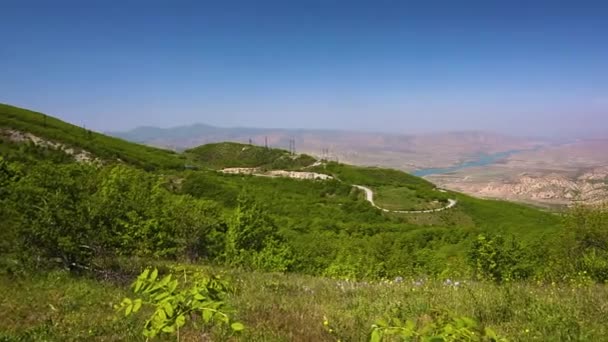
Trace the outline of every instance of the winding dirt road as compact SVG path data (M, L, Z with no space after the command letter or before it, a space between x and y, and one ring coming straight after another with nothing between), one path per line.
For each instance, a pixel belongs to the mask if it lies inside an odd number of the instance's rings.
M364 191L366 196L366 200L371 203L371 205L385 212L402 213L430 213L437 212L452 208L457 204L457 200L452 199L448 199L448 204L444 207L435 209L423 210L390 210L380 207L376 205L373 199L373 191L369 188L364 186L358 185L352 185L359 189Z
M236 174L247 174L255 176L270 177L282 177L314 180L318 179L320 180L335 179L331 176L312 172L273 170L266 174L258 173L258 168L227 168L219 171L223 173ZM364 191L366 196L366 199L372 206L385 212L400 213L410 214L439 212L454 207L457 203L457 201L453 199L448 199L448 205L440 208L425 210L391 210L380 207L374 203L373 196L373 192L370 188L360 185L352 185L352 186ZM442 189L437 189L441 192L447 192Z

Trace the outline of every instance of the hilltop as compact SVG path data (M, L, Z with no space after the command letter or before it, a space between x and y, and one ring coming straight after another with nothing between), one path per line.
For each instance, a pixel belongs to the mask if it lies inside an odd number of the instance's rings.
M217 169L236 167L248 167L278 169L289 169L305 167L311 165L316 161L313 157L305 155L295 155L285 150L252 145L228 142L209 144L187 150L183 152L193 160L204 166Z
M70 150L76 154L91 155L98 159L113 162L120 161L152 170L162 168L179 169L184 167L185 160L182 156L172 151L131 143L121 139L112 137L67 123L48 115L0 103L0 138L8 143L31 142L35 145L52 145L61 150ZM10 144L2 144L3 153L9 153Z

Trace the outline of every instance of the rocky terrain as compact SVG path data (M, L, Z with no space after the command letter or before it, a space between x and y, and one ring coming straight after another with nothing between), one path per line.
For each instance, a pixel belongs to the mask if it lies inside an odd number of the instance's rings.
M444 187L465 192L477 196L513 200L549 206L564 206L579 202L593 204L608 201L608 155L603 151L608 151L608 140L595 139L584 141L578 141L562 145L545 147L535 151L529 151L514 155L508 158L501 163L484 167L465 169L448 174L427 176L428 179Z
M287 148L291 140L295 141L297 151L325 159L359 165L388 167L409 171L431 168L444 168L474 160L481 155L513 150L521 150L494 164L477 167L469 167L453 172L432 175L424 177L440 186L481 197L505 199L549 206L563 206L579 201L586 203L596 203L608 198L606 180L608 161L608 139L587 139L564 142L558 140L515 137L487 132L471 131L424 134L407 134L314 130L269 129L257 128L225 128L202 125L193 125L166 129L145 127L113 135L130 140L179 150L199 144L220 141L251 142L258 145Z
M0 129L0 137L7 139L10 141L19 143L28 142L38 146L62 151L67 154L72 156L78 162L90 163L94 162L99 164L100 160L94 158L90 152L80 149L75 149L64 144L41 138L29 132L22 132L17 130L7 129Z

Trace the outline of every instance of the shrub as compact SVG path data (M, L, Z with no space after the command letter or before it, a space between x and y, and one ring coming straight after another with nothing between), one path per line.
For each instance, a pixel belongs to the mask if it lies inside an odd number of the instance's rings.
M226 306L223 299L228 291L228 283L216 276L207 276L200 273L190 274L190 286L181 288L178 279L174 279L172 273L162 278L158 278L158 270L145 269L132 285L133 292L138 298L132 299L128 297L123 299L122 303L116 307L118 311L124 311L125 316L133 315L139 312L142 307L150 307L153 313L145 322L142 333L148 338L152 338L160 334L176 334L179 341L179 330L190 321L200 319L201 323L208 326L229 324L233 331L240 331L244 329L243 324L236 322L230 323L230 318L226 311Z

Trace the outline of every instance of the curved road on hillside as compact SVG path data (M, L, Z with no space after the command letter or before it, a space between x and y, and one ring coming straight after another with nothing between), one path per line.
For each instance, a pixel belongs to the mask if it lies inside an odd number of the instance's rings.
M376 205L373 199L373 191L369 188L364 186L358 185L352 185L359 189L364 191L366 196L366 200L371 203L371 205L385 212L402 213L430 213L442 211L454 207L457 203L457 201L453 199L448 199L448 204L444 207L439 208L435 209L423 210L391 210L380 207Z
M235 173L239 174L246 173L254 176L271 177L282 177L302 179L332 179L333 177L328 175L311 172L290 171L278 170L271 171L271 174L266 174L256 173L257 168L227 168L220 171L224 173ZM410 214L439 212L454 207L457 203L457 201L453 199L448 199L448 204L444 207L426 210L391 210L380 207L376 205L373 199L373 192L370 188L360 185L352 185L352 186L364 191L366 196L366 199L372 206L385 212L400 213ZM437 189L441 192L447 192L442 189Z

